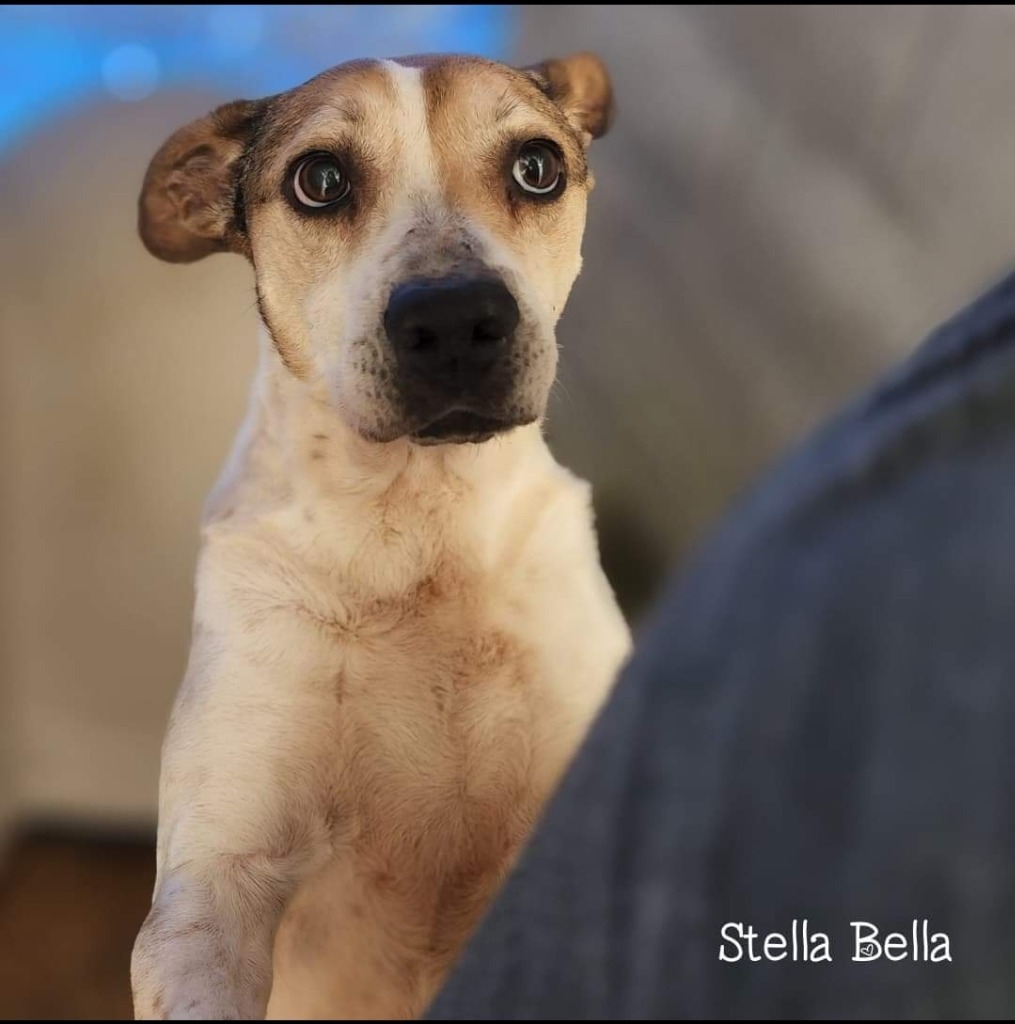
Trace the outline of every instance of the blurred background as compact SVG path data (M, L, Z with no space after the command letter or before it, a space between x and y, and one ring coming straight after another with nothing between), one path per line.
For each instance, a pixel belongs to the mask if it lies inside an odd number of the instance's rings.
M144 253L134 231L136 193L149 157L172 130L224 100L279 91L349 57L461 49L522 63L579 49L598 50L613 71L619 106L616 128L592 152L596 179L585 246L586 265L562 324L563 364L548 433L560 459L594 482L606 566L635 624L669 570L763 465L879 371L910 352L924 332L1008 268L1015 245L1015 130L1015 7L905 6L46 6L0 7L0 519L4 536L0 604L0 1018L128 1018L128 950L151 893L159 747L166 716L185 663L199 510L242 414L256 350L252 278L243 260L222 255L186 268L162 265Z

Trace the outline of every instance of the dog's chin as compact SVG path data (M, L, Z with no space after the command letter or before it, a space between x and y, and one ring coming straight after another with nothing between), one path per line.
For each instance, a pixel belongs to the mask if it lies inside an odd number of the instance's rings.
M448 412L410 433L410 440L418 445L427 446L446 444L479 444L522 424L521 420L495 417L484 415L468 410L459 409Z

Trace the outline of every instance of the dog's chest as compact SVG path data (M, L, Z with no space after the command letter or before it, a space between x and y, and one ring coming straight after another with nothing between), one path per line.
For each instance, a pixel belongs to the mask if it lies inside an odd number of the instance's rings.
M386 617L383 610L364 608L362 634L341 646L341 667L335 678L337 790L357 795L344 821L355 844L382 857L395 854L401 836L412 835L412 851L424 861L434 852L427 850L429 836L441 846L442 863L456 846L466 859L481 855L477 845L506 844L527 825L535 799L534 720L539 684L536 653L522 630L475 579L433 576L409 592L401 608Z
M396 587L351 589L336 572L325 603L325 573L291 572L296 589L288 601L302 622L312 607L314 644L327 645L313 661L322 668L301 685L329 688L327 733L330 765L325 777L337 845L352 858L370 862L376 875L426 872L442 866L480 870L482 861L501 859L525 832L542 797L534 728L543 684L540 658L511 583L448 554L427 560L425 569Z
M540 685L536 653L503 606L491 599L477 580L429 578L400 604L369 602L350 617L356 628L336 642L339 668L334 677L333 757L331 775L334 862L308 890L287 935L298 936L315 919L372 947L374 941L403 963L413 991L423 992L447 966L489 899L531 827L551 780L541 761L534 719Z

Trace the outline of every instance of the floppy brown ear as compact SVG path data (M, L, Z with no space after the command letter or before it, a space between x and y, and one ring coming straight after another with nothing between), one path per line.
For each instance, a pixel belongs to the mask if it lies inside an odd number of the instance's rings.
M527 68L547 95L558 105L575 125L593 139L601 137L609 128L614 116L613 92L609 74L603 61L594 54L586 52L549 60Z
M241 160L262 113L265 101L240 101L221 106L208 115L178 130L163 145L152 159L145 177L139 202L138 232L151 254L171 262L191 262L217 251L249 252L244 226L237 222L237 193Z

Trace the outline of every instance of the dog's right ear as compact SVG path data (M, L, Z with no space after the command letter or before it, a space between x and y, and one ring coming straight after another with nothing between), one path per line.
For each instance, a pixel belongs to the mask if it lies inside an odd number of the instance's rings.
M238 195L240 173L245 152L261 118L267 101L240 101L222 105L208 115L178 130L163 145L152 159L145 177L139 202L138 232L151 254L171 262L191 262L217 251L232 251L249 255L249 244Z

